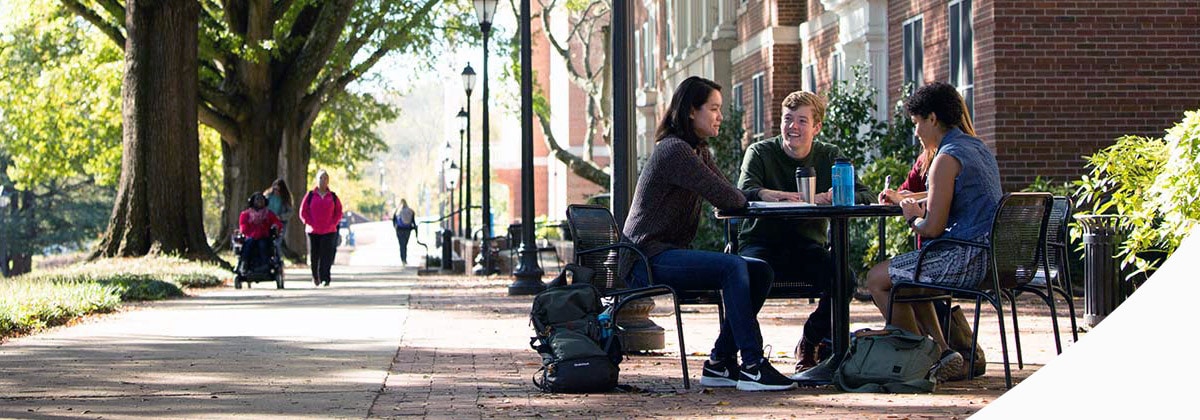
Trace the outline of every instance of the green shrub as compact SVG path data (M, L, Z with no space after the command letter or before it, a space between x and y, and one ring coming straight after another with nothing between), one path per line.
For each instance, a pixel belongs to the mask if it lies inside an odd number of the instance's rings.
M148 257L135 259L109 259L37 272L0 282L0 336L10 336L32 332L51 326L60 325L83 315L113 311L124 301L159 300L183 295L182 287L208 287L222 284L232 274L216 266L197 263L171 257Z
M850 261L860 261L861 265L853 268L861 274L874 265L879 258L878 219L874 218L853 218L850 232L851 238ZM887 177L891 176L892 188L896 188L906 176L912 165L911 161L903 161L894 157L877 158L861 170L861 180L874 191L881 190ZM914 250L913 233L902 217L885 217L885 247L883 257L888 258ZM865 275L859 275L860 280L865 280Z
M1120 224L1124 238L1118 246L1118 253L1123 269L1131 276L1146 275L1155 270L1165 257L1174 251L1181 241L1200 219L1200 191L1200 170L1197 166L1200 155L1200 111L1188 111L1181 122L1168 130L1164 139L1130 136L1118 138L1115 144L1086 158L1091 171L1076 182L1078 189L1076 196L1081 213L1118 215L1122 217Z

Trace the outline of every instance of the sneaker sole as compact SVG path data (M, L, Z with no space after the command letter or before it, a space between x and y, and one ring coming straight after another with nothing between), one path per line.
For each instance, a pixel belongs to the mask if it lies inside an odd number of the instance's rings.
M738 386L738 381L726 378L703 376L700 381L700 385L703 386L713 388L730 388Z
M738 381L736 387L739 391L749 391L753 392L762 391L783 391L797 388L797 384L793 382L785 385L771 385L748 381Z

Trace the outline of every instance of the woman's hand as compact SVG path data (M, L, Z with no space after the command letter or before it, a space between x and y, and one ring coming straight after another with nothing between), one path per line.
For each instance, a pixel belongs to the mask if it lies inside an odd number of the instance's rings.
M911 191L905 190L899 190L899 191L888 188L880 192L878 196L878 200L879 204L890 204L895 205L900 203L903 199L912 195Z
M909 198L905 198L899 201L899 205L901 206L904 218L907 220L913 217L923 217L925 214L924 202L910 197Z

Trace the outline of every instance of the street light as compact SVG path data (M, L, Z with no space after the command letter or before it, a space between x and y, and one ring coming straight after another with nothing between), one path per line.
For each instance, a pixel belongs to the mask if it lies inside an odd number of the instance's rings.
M532 121L535 117L532 108L532 72L531 13L530 0L521 0L519 20L520 47L521 101L521 129L522 133L521 160L521 207L522 221L521 244L519 250L519 262L514 273L515 280L508 288L508 295L527 295L536 294L546 288L541 279L544 273L540 267L537 255L538 251L535 241L535 207L534 198L535 194L533 166L533 126Z
M7 239L5 233L4 219L6 216L7 210L10 200L5 194L5 187L0 184L0 277L9 277L7 251Z
M465 228L462 222L463 213L466 213L469 221L469 216L470 208L463 196L463 190L467 189L466 182L470 175L464 176L460 170L460 176L458 184L459 204L460 202L459 226L460 228L459 235L463 237L469 237L469 222ZM462 107L456 116L463 122L460 128L460 144L459 142L460 155L459 162L463 162L467 166L469 171L469 154L464 147L464 135L466 128L469 124L469 115Z
M483 108L482 121L482 215L484 227L483 238L481 249L482 261L481 273L487 275L492 273L489 241L492 234L492 226L490 202L490 192L489 117L488 42L493 19L499 0L473 0L482 35L483 47L483 81L482 104Z
M467 99L465 112L460 110L459 117L464 118L463 125L465 130L466 144L464 165L465 169L465 180L471 180L471 150L470 115L471 103L470 99L473 91L476 79L476 73L469 63L463 71L462 76L463 85ZM471 190L467 182L463 182L462 187L465 191L466 198L463 202L463 206L466 210L466 216L464 228L464 235L470 242L473 233L471 223L471 209L472 205Z

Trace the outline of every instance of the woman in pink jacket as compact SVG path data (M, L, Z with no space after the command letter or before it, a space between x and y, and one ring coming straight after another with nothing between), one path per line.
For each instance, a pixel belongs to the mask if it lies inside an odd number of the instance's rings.
M306 194L302 200L299 217L305 225L305 229L309 239L310 266L314 285L330 286L330 270L336 255L337 245L338 224L342 217L343 212L342 205L336 194L329 189L329 174L323 169L316 173L317 186Z

